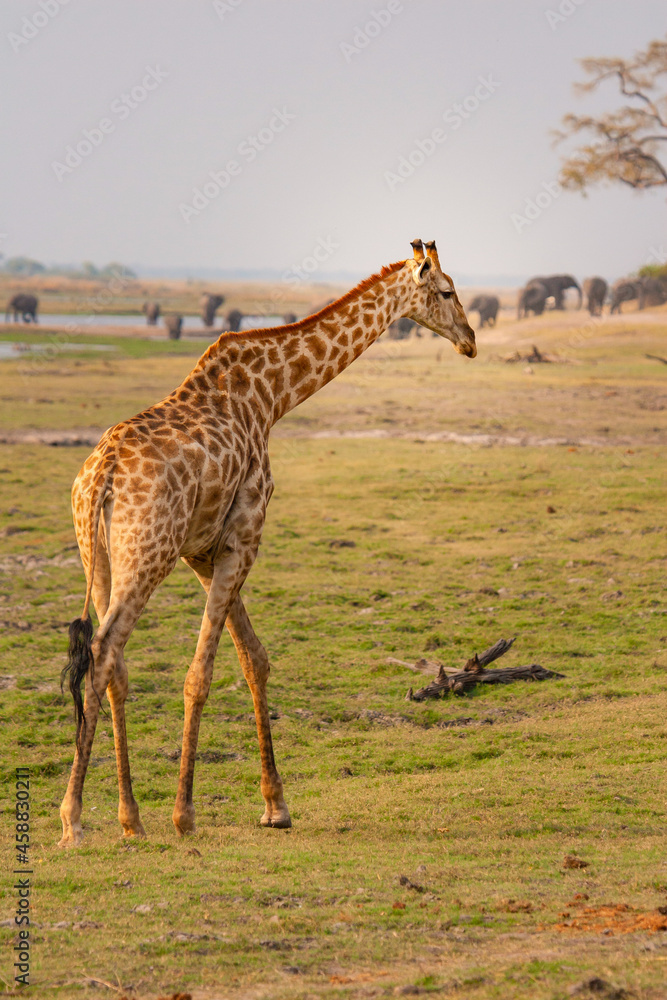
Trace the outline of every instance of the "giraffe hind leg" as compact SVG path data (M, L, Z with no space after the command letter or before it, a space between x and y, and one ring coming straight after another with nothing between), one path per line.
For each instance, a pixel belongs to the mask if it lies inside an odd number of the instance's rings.
M139 816L139 810L133 793L130 769L125 717L125 703L128 691L128 674L122 650L117 657L113 673L107 689L112 715L119 790L119 800L118 817L126 837L132 836L145 837L145 832ZM103 620L108 610L111 592L111 566L104 541L100 533L96 561L96 569L92 595L99 622Z
M92 644L94 663L94 673L88 672L86 676L86 689L83 707L83 717L85 722L76 745L74 759L66 792L60 810L63 829L63 835L59 843L60 847L76 847L80 845L83 835L81 819L83 799L83 787L90 758L101 701L113 672L119 648L117 634L112 637L109 631L100 638L99 633L94 638Z
M260 789L265 802L265 811L260 820L262 826L284 829L292 826L289 811L284 799L282 781L275 764L266 691L270 667L267 653L255 633L240 596L237 596L230 609L226 625L235 645L244 674L252 695L259 742L261 765L261 778Z
M119 657L148 598L147 594L129 594L112 597L111 604L92 642L94 669L87 673L84 712L85 725L75 749L74 760L66 792L60 810L63 827L63 836L58 846L75 847L81 844L83 833L81 821L84 783L90 759L95 732L103 697L114 675Z

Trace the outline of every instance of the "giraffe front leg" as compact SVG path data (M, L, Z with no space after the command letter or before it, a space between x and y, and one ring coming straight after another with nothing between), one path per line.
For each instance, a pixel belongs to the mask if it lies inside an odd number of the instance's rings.
M254 632L241 598L237 596L230 609L226 624L237 650L241 665L253 698L261 761L261 776L260 789L265 802L265 811L260 820L262 826L277 828L290 828L292 824L288 808L284 799L282 781L276 767L273 750L266 690L270 667L267 653Z
M201 632L197 652L186 676L184 692L185 713L183 739L178 788L172 818L177 834L182 836L196 832L193 792L195 760L201 717L210 686L213 668L212 657L209 663L205 650L199 650L202 643Z
M236 553L231 553L228 559L214 567L208 590L207 601L194 658L188 670L184 686L185 719L178 789L172 819L177 832L180 836L196 832L193 796L194 770L201 717L211 684L215 656L234 587L237 586L238 560Z

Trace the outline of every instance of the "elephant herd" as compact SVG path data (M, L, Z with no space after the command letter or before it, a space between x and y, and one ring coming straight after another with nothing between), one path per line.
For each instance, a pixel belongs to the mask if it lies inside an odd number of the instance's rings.
M574 288L578 297L577 308L581 308L584 300L591 316L601 316L604 304L608 301L611 314L620 313L624 302L637 300L639 310L667 302L667 276L646 276L619 279L610 288L604 278L597 276L587 278L581 286L573 276L568 273L534 277L520 290L517 305L517 318L543 315L551 299L553 310L565 309L565 292ZM38 298L32 294L18 293L11 298L6 306L5 323L12 314L14 322L37 323ZM468 312L477 312L479 316L478 328L495 325L500 306L499 297L489 294L479 294L467 306ZM200 300L201 319L205 327L211 329L215 322L217 311L225 300L224 295L205 293ZM170 339L180 339L182 331L183 317L177 313L166 313L162 318ZM409 337L416 324L407 318L394 323L388 332L391 339L402 339ZM145 302L142 307L148 326L155 326L162 314L159 302ZM236 307L227 314L224 329L236 332L240 330L244 314ZM283 316L286 324L297 320L293 313Z
M587 282L584 283L584 292L574 277L567 274L552 275L536 277L530 280L519 293L517 308L517 315L519 319L530 314L541 315L546 308L549 299L553 299L553 308L561 310L565 308L564 297L567 290L573 288L578 294L577 308L581 308L583 295L587 288ZM467 306L469 312L477 312L479 316L478 328L495 325L500 305L498 297L494 295L483 294L476 296ZM601 297L603 302L607 286L603 279L589 279L589 281L601 281L605 287ZM596 285L596 293L588 299L589 307L599 293Z
M667 277L646 276L620 279L610 287L604 278L596 276L585 279L582 285L570 273L534 277L520 290L517 305L517 318L521 319L532 314L536 316L542 315L549 305L556 310L563 310L565 306L565 293L572 288L577 292L577 309L581 308L584 303L591 316L601 316L604 304L608 302L611 314L621 312L622 302L637 300L639 310L667 302ZM479 317L478 329L495 325L500 306L499 297L489 294L481 294L474 297L467 307L468 313L477 312ZM395 329L390 328L390 337L401 339L410 335L412 321L406 320L393 325ZM403 329L400 323L411 324Z
M37 323L39 299L31 294L19 293L12 296L7 304L4 322L9 322L11 317L13 322ZM224 295L205 293L200 300L201 317L205 327L213 328L217 311L224 301ZM167 313L162 317L170 339L179 339L182 331L183 316L176 313ZM160 304L156 302L145 302L141 310L146 317L147 326L156 326L162 314ZM244 314L237 309L232 309L228 315L226 329L239 331ZM285 318L285 322L292 322L295 318L291 314Z
M19 293L12 296L7 304L5 316L5 322L9 322L11 315L13 322L37 322L38 298L31 294ZM224 301L224 296L216 294L203 294L200 302L201 314L204 325L209 329L213 326L217 310ZM142 311L146 317L147 324L152 326L156 325L161 314L161 308L158 302L145 302L142 307ZM177 339L180 335L182 323L182 317L177 314L168 314L163 318L170 337ZM228 329L239 330L243 315L239 310L232 310L228 318L231 324Z
M13 322L37 323L39 299L31 294L18 293L11 297L7 304L4 322L9 322L11 316ZM170 339L180 339L183 326L183 317L180 313L171 312L163 314L159 303L154 301L143 302L141 311L145 315L147 325L156 326L161 316ZM217 311L226 299L223 295L206 293L200 299L200 313L204 326L210 330L214 325ZM244 315L239 309L233 308L226 316L224 330L238 332L241 328ZM296 322L296 316L292 313L287 313L283 318L285 324Z
M205 293L200 300L201 319L205 327L209 329L213 327L218 309L224 301L224 295ZM164 324L170 339L179 340L182 334L183 316L178 313L166 313L163 319ZM145 302L142 307L142 311L146 317L147 325L156 325L161 313L161 308L159 302ZM232 310L230 314L233 322L241 322L236 319L236 314L242 317L238 310ZM228 329L239 329L238 325Z
M553 299L553 309L564 309L564 292L572 287L578 294L578 303L577 308L581 308L583 299L591 316L601 316L605 302L609 301L610 313L620 313L623 302L637 300L640 311L646 306L661 305L667 301L667 278L648 276L618 279L610 288L604 278L597 276L586 278L581 287L572 275L565 274L533 278L520 290L517 309L517 319L530 315L540 315L545 311L549 299Z
M206 328L210 329L214 326L217 311L226 299L223 295L217 294L204 293L200 300L200 306L202 322ZM176 313L164 314L163 321L170 339L180 339L182 333L183 315ZM245 314L237 308L233 308L227 314L223 327L224 331L239 332ZM160 305L156 302L148 302L143 305L142 310L147 318L147 324L155 325L160 315ZM292 313L287 313L283 318L285 325L296 321L296 316Z

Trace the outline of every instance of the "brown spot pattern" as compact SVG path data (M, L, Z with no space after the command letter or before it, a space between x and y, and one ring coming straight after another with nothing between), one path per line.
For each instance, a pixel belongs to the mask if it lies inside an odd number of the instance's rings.
M95 638L95 683L103 694L138 617L153 592L182 556L211 587L197 652L186 677L185 697L188 708L174 821L182 833L193 827L192 785L199 720L209 686L219 634L226 619L254 697L264 704L268 660L236 598L257 553L268 503L273 490L268 453L268 435L274 421L324 386L377 339L390 320L415 309L419 291L405 262L398 262L363 282L333 304L295 324L271 329L224 334L210 346L184 381L167 398L108 431L84 465L73 486L72 501L77 538L88 581L86 608L91 595L105 626ZM280 780L273 762L270 732L262 727L260 714L260 742L262 746L262 785L270 817L286 813ZM64 842L75 839L86 769L77 755L63 806ZM129 833L141 829L126 762L120 773L121 820ZM88 755L94 734L97 707L94 699L86 708ZM93 531L106 502L112 530ZM127 757L123 721L117 752ZM112 700L115 730L119 703L116 693ZM95 579L90 578L95 551Z

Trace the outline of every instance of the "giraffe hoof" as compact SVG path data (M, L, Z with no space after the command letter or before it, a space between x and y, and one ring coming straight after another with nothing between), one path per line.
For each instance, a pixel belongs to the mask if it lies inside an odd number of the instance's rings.
M83 833L81 828L77 829L72 829L63 832L63 836L58 843L58 847L69 849L80 847L83 841Z
M146 839L147 836L145 830L140 822L135 822L134 824L130 825L123 824L123 838L131 838Z
M267 828L288 829L292 827L292 822L289 814L286 808L282 811L269 814L267 810L260 820L260 825Z
M178 815L174 814L172 818L178 837L196 833L195 816L193 808L192 810Z

